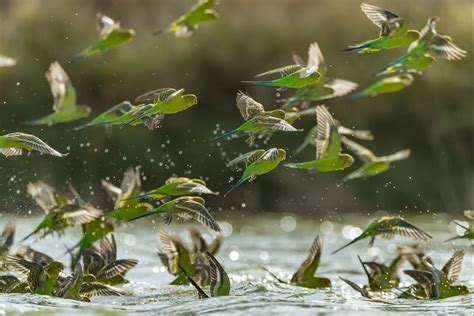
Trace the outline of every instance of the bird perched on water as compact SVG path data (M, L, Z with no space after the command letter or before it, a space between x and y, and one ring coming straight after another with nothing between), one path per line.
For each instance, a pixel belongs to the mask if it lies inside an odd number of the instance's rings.
M0 54L0 68L5 67L11 67L16 65L17 61L13 58L6 56L2 54Z
M237 92L236 102L237 106L245 122L237 128L231 131L215 137L211 140L216 140L228 137L235 136L249 135L249 144L252 145L255 139L255 135L272 133L276 131L293 132L299 131L286 121L286 115L285 111L281 110L266 111L261 103L256 102L256 101L242 92Z
M246 181L253 181L256 177L270 172L276 168L280 163L282 161L286 159L286 153L284 149L270 148L272 149L264 150L262 149L253 151L243 154L229 162L227 166L234 166L240 163L244 163L246 167L241 177L227 192L224 197L237 188Z
M420 33L415 30L409 30L409 21L385 9L375 6L363 3L361 5L361 9L372 22L380 28L380 32L379 37L359 44L349 46L345 51L356 51L360 53L365 53L376 52L385 49L392 49L408 45L420 38Z
M192 179L184 177L171 177L166 180L164 185L140 195L135 195L126 199L136 199L151 198L160 200L173 197L186 195L199 194L218 194L208 188L206 182L202 180L198 179Z
M81 251L84 273L93 275L96 279L96 282L112 285L124 284L130 282L125 277L125 275L129 270L133 268L138 264L138 260L132 259L117 259L117 246L114 234L109 237L105 237L100 240L100 245L98 250L93 248L89 249L85 249Z
M418 228L406 220L400 217L395 217L383 216L370 222L366 229L362 233L347 244L334 251L332 255L347 247L365 238L370 237L370 241L369 245L372 247L377 236L386 239L391 239L395 237L395 235L409 237L413 239L426 241L432 238L431 236Z
M424 269L410 270L405 270L404 272L418 282L416 284L411 286L400 295L400 297L405 298L430 299L441 299L470 293L469 289L464 285L453 285L459 279L464 255L464 250L456 250L448 261L443 267L442 270L438 270L429 260L423 259Z
M328 278L320 277L316 277L315 274L319 266L321 257L322 249L322 239L318 234L314 240L309 250L309 253L307 257L292 277L288 284L309 288L327 288L331 287L331 283ZM288 283L281 280L272 273L266 269L264 269L268 272L279 281L283 283Z
M342 170L351 166L354 160L353 157L347 154L341 154L341 137L339 134L337 125L329 112L325 106L321 105L316 107L317 125L317 131L315 140L316 146L316 159L309 161L297 163L291 163L285 164L285 167L300 169L304 169L315 170L321 172L328 172Z
M359 178L365 178L377 175L384 172L388 171L392 163L396 161L407 159L410 155L411 151L408 149L402 150L390 155L377 157L373 152L366 148L361 145L354 142L343 136L342 141L347 148L355 153L363 163L363 165L351 173L347 176L343 178L343 181L353 180Z
M301 58L298 59L298 63L278 68L256 75L256 77L260 77L275 74L279 74L280 78L268 81L241 81L244 83L250 83L260 85L275 86L283 89L290 88L300 89L316 83L320 80L319 65L321 61L321 53L317 44L318 43L312 43L309 48L308 53L308 59L307 63L302 62Z
M340 122L335 121L338 126L337 130L340 136L345 135L354 137L363 140L373 140L374 136L370 130L357 130L348 128L343 126L338 123ZM308 145L317 146L316 142L316 138L318 131L318 126L316 125L309 130L304 139L302 143L295 151L295 155L297 155L303 151Z
M20 277L20 280L26 280L30 293L45 295L52 295L57 281L64 268L63 263L54 260L47 262L36 262L25 259L18 255L5 254L4 261L16 271Z
M392 93L400 91L408 87L412 84L414 80L413 76L407 73L397 75L388 77L379 80L373 83L369 86L363 90L350 95L347 99L354 99L360 97L367 96L372 97L387 93Z
M437 59L458 60L466 56L466 51L455 45L450 37L446 35L438 35L436 29L436 24L439 20L438 16L429 18L426 26L421 31L421 38L410 45L406 53L392 62L384 69L377 74L379 75L388 74L396 72L410 72L421 73L421 71L431 66Z
M202 197L188 196L182 196L166 202L151 210L139 216L132 218L126 221L131 221L146 217L153 215L157 215L161 214L165 216L166 225L170 224L173 215L183 219L192 219L201 224L217 232L221 232L221 228L209 212L205 205L205 201Z
M193 6L189 11L180 17L172 23L165 29L154 32L153 35L157 35L170 32L174 33L176 37L187 37L193 34L198 28L200 24L216 20L219 16L216 11L210 8L215 4L216 0L201 0Z
M97 28L100 35L100 39L85 49L80 53L73 57L69 63L72 63L86 58L93 55L105 52L113 48L119 47L132 41L136 34L133 29L125 29L120 26L120 23L105 15L98 13L97 16Z
M76 91L70 79L67 74L58 62L53 62L50 66L45 76L49 83L54 100L53 107L53 113L38 119L26 122L31 125L46 125L51 126L60 123L65 123L74 121L88 117L91 112L91 107L84 105L77 105L77 98Z
M22 154L23 150L32 151L37 151L41 153L59 157L64 157L69 154L63 154L59 152L47 144L39 138L33 135L17 132L8 134L4 135L0 135L0 153L7 157L14 156L18 156Z
M281 108L284 109L288 109L296 103L300 103L304 106L311 102L325 100L346 95L357 88L357 84L348 80L340 79L331 79L327 77L328 67L324 60L322 53L316 41L312 46L314 50L315 61L314 61L320 75L319 80L315 83L307 86L298 90L290 97L277 100L277 102L284 102ZM293 57L295 64L305 67L307 66L300 56L295 54Z
M392 289L397 288L400 282L400 278L398 276L398 271L402 265L406 260L405 255L399 254L389 265L385 265L374 261L362 261L358 255L358 258L368 279L368 285L365 285L366 288L371 291L380 291Z

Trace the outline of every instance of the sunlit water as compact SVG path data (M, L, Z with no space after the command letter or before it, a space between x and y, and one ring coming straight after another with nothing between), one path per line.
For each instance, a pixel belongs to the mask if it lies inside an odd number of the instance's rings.
M251 314L270 315L313 315L317 314L346 315L388 315L402 312L423 313L442 315L472 315L474 294L437 301L418 301L387 298L387 303L366 300L338 279L338 275L362 284L366 282L366 278L356 256L358 254L365 260L376 259L384 263L394 257L397 244L415 244L410 240L399 238L389 241L378 239L373 248L368 248L368 241L363 241L331 257L330 252L347 242L349 238L367 224L369 217L344 215L342 219L334 212L323 218L297 217L290 214L246 214L239 216L216 215L217 219L227 218L221 224L227 237L217 257L225 267L232 281L231 296L199 300L192 286L171 286L166 284L173 279L162 266L157 255L159 243L155 233L163 224L159 220L155 223L145 219L119 228L116 234L120 258L135 258L140 260L139 265L127 274L132 283L120 287L130 295L119 297L102 297L93 299L91 303L87 303L35 295L0 295L0 313L23 312L34 312L44 315L53 315L77 313L84 315L114 315L124 313L155 314L192 314L247 315ZM425 252L432 257L439 269L447 261L455 248L462 248L466 250L460 281L474 291L474 275L473 249L467 240L454 243L440 243L455 233L455 225L449 224L453 218L442 216L418 216L410 219L435 238L424 245ZM333 289L314 290L278 283L258 267L264 265L284 279L289 279L303 261L316 234L324 236L324 243L322 261L317 274L331 278ZM71 245L78 240L79 230L68 230L64 238L49 237L34 244L35 248L67 261L64 245ZM1 228L9 219L17 222L17 241L28 233L38 223L39 218L15 218L8 217L0 219ZM168 229L189 242L187 230L189 223L181 224L174 222ZM410 282L409 278L401 274L403 282Z

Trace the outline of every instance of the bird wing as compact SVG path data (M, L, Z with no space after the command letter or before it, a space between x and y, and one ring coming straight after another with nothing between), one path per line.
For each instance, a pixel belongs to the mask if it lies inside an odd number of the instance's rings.
M121 195L120 200L125 199L136 194L138 194L141 189L140 167L129 167L126 171L122 180L120 189L121 191Z
M145 93L137 97L135 100L138 103L146 103L150 102L155 103L166 101L170 96L177 92L177 90L173 88L159 88L161 89L156 89ZM178 91L180 91L184 92L184 88Z
M112 287L101 283L95 282L84 282L81 286L80 291L80 295L87 298L99 296L119 296L123 295L123 293Z
M3 258L3 261L7 264L17 272L19 277L22 281L26 280L31 273L37 275L43 272L42 266L35 262L25 259L18 255L12 255L7 253Z
M372 5L361 3L361 9L370 20L381 29L380 36L388 36L395 27L391 22L395 20L401 19L397 15L385 9Z
M346 147L357 155L364 163L371 162L372 162L377 159L377 158L372 151L371 151L367 148L359 144L354 142L346 137L341 137L342 142Z
M212 296L215 296L215 294L225 283L229 284L229 279L227 274L223 267L222 266L218 261L211 253L207 252L208 258L209 256L210 278L210 291Z
M382 234L381 237L387 239L391 239L396 235L414 238L414 239L426 241L432 238L430 235L416 227L407 221L401 218L396 217L394 218L390 218L383 220L381 220L375 229L378 232Z
M53 187L41 181L31 182L27 185L27 191L30 195L45 213L48 214L50 210L57 206L56 191Z
M351 92L357 88L358 84L348 80L340 79L332 79L325 83L325 88L330 90L330 94L324 97L324 98L328 99L329 98L338 97L346 95Z
M281 76L279 77L284 77L295 73L302 70L303 69L305 69L299 65L287 65L289 66L285 66L281 67L262 73L256 75L255 77L260 77L269 75L277 73Z
M258 149L260 150L256 150L240 155L229 162L228 162L227 166L230 167L234 166L242 162L244 162L246 166L250 165L252 163L262 157L262 156L265 152L265 150L263 149Z
M86 224L94 220L95 219L100 218L104 213L100 210L96 209L92 207L85 207L77 205L64 205L57 210L64 213L61 216L63 220L65 220L68 225L72 226L76 226Z
M104 39L113 31L120 28L120 23L115 21L111 18L110 17L100 13L98 13L97 16L97 28L99 32L101 40L102 39Z
M215 255L219 250L222 244L224 238L222 234L221 236L220 234L216 236L211 243L210 242L207 248L207 251L213 255Z
M437 35L431 39L428 45L428 53L434 57L438 59L456 60L460 60L461 58L466 57L467 52L454 44L449 36Z
M338 126L338 131L340 135L347 135L363 140L368 140L370 141L374 139L374 136L370 130L356 130L345 127L341 125Z
M76 92L67 74L58 62L53 62L50 67L45 76L48 81L50 85L51 92L54 99L53 110L57 112L69 110L73 110L76 105Z
M320 65L324 63L324 58L317 42L313 42L309 47L308 52L308 60L306 68L315 68L317 72L318 68L319 70Z
M355 283L347 279L340 277L338 277L352 288L361 294L363 297L370 298L370 296L367 290L361 287Z
M55 156L62 157L66 156L68 154L63 154L57 151L48 145L40 139L33 135L17 132L9 134L3 136L11 141L23 146L28 150L35 150L41 153ZM11 148L0 148L0 153L4 154L4 155L8 156L8 150ZM18 148L13 148L12 151L20 154L22 149Z
M446 263L443 267L442 270L445 274L447 279L450 284L456 282L458 279L461 271L463 259L465 254L464 250L456 250L453 254L452 256Z
M117 260L117 247L115 237L112 233L110 238L106 237L108 236L103 237L100 241L99 252L104 259L106 263L111 263Z
M286 121L283 119L279 118L269 115L260 115L262 116L255 117L255 125L260 127L263 128L275 131L284 131L291 132L298 131L298 130Z
M159 231L158 235L160 242L160 252L158 253L161 261L171 274L175 275L179 272L178 257L178 247L181 242L178 238L170 235L167 231L163 229Z
M410 156L411 152L411 150L405 149L407 150L402 150L390 155L381 157L379 158L382 159L392 162L401 160L406 159Z
M192 252L195 253L203 253L207 251L207 243L199 231L195 226L192 226L189 230L190 235L192 244Z
M5 247L10 248L13 244L16 227L13 223L7 223L0 235L0 245L7 246Z
M46 265L55 260L51 257L42 252L36 250L28 246L22 245L17 250L16 254L24 259L43 265Z
M341 138L334 120L325 106L321 105L316 107L317 121L317 130L315 142L316 142L316 158L317 160L329 157L334 157L338 155L341 149Z
M244 120L247 120L262 114L265 112L263 105L257 102L253 99L242 92L240 90L237 94L236 101L237 106Z
M217 222L214 219L202 202L196 198L191 198L179 199L175 204L175 211L180 218L187 219L192 219L212 229L217 232L221 232L221 229Z
M108 279L112 278L118 275L122 275L124 274L129 270L134 267L138 264L138 260L132 259L120 259L109 263L101 269L97 275L97 278L106 277L104 278Z
M436 282L436 281L432 273L428 271L422 270L404 270L404 273L410 276L411 277L420 284L423 288L427 288L429 287Z
M307 257L293 276L291 282L295 282L302 278L307 277L313 277L319 265L321 256L322 248L322 241L321 236L317 235L314 240L310 248L309 253Z

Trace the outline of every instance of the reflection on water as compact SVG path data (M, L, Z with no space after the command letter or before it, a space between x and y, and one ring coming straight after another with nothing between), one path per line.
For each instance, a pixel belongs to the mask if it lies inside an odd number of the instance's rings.
M242 216L229 217L221 213L216 215L216 219L226 219L221 225L227 238L217 256L227 270L232 281L231 296L199 300L192 286L170 286L166 284L173 279L160 263L157 254L158 240L153 230L163 226L161 222L140 221L118 228L117 235L119 257L135 258L140 260L138 266L129 272L128 277L131 283L121 287L131 295L120 297L104 297L93 299L92 304L55 298L31 295L0 295L0 314L7 312L34 312L45 315L77 313L95 315L113 315L122 313L177 314L224 314L228 315L273 314L313 315L317 313L370 315L387 314L410 311L420 313L472 315L474 294L437 301L417 301L396 299L389 296L388 303L375 302L364 299L339 280L338 276L346 277L360 284L366 282L366 278L356 258L357 253L365 260L379 259L382 263L393 258L398 244L415 244L410 240L399 238L389 241L378 239L373 248L368 248L368 241L363 241L331 257L329 253L355 236L369 221L368 217L343 214L342 219L334 212L320 219L296 217L290 214L246 214ZM433 258L437 266L442 266L449 258L454 248L462 248L466 250L460 281L474 290L474 264L473 249L467 240L444 244L440 242L456 234L456 225L450 225L451 220L443 216L419 216L410 219L419 227L434 236L433 240L423 246L424 251ZM282 278L289 279L303 261L316 234L324 236L323 255L318 274L331 278L334 287L330 289L314 290L277 283L258 267L264 264ZM73 245L80 235L80 230L70 230L63 239L49 237L34 244L36 248L66 261L64 245ZM17 241L26 234L39 222L39 218L17 219ZM173 223L169 229L180 234L186 240L190 241L186 229L189 225ZM0 227L6 222L13 217L1 218ZM409 278L401 274L402 282L410 282Z

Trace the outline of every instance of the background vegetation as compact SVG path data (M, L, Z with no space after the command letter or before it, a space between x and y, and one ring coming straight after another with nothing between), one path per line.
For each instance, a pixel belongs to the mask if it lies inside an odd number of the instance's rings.
M229 188L229 178L240 175L225 168L226 160L250 149L240 140L223 141L220 145L208 141L218 126L228 131L242 122L234 101L237 90L246 91L268 108L275 106L276 92L273 88L245 85L239 81L251 79L254 74L291 62L291 53L305 54L310 43L317 40L330 66L330 76L354 80L363 88L375 79L374 74L390 61L403 53L404 49L365 55L338 51L348 45L375 37L378 31L359 9L360 2L351 0L274 0L270 1L222 0L217 9L221 17L214 23L204 25L192 38L178 39L169 34L153 38L152 31L163 27L194 4L194 0L145 1L27 0L0 0L0 53L18 58L18 66L0 69L0 133L20 131L36 134L61 151L70 151L70 156L63 160L34 154L30 157L0 159L0 210L30 211L33 206L26 193L26 183L40 179L66 190L65 181L71 181L84 196L103 206L106 197L99 180L108 177L118 182L129 165L140 165L144 174L144 187L151 190L173 174L205 178L211 188L223 192ZM385 174L365 180L341 183L342 173L313 174L281 168L246 185L226 198L219 196L207 199L212 208L314 213L329 211L372 211L378 209L396 209L420 212L456 212L473 206L473 133L473 4L471 0L373 1L368 2L389 9L410 20L413 28L421 29L432 14L442 17L437 30L442 34L449 34L460 47L469 51L466 59L453 62L441 61L417 78L411 87L399 93L353 101L341 99L326 102L335 116L347 126L373 130L377 140L366 144L378 154L387 154L403 148L412 148L412 157ZM160 87L184 88L198 96L199 104L190 110L165 119L162 128L151 132L142 127L127 128L72 130L78 123L41 128L31 127L21 123L51 112L52 98L44 73L55 59L64 66L77 90L79 103L90 105L95 115L124 100L132 100L141 93ZM99 11L138 31L137 36L131 44L68 67L67 60L97 38L95 18ZM314 153L311 148L295 159L292 154L306 133L289 135L277 134L265 147L283 147L289 151L288 160L313 158ZM297 125L307 129L315 124L313 117L298 121Z

